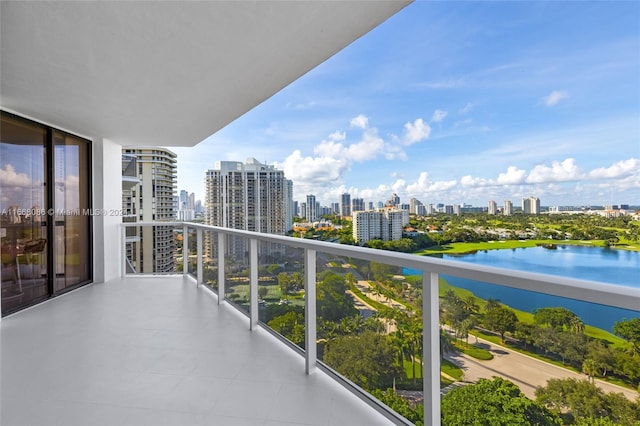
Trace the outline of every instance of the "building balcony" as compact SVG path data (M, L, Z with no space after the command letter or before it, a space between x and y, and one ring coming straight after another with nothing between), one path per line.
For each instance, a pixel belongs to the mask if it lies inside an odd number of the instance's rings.
M422 271L422 347L423 373L422 380L425 424L440 424L440 335L438 283L441 275L461 277L533 292L597 304L594 313L599 305L637 311L640 301L638 289L480 266L371 249L205 226L191 223L122 223L122 241L132 227L172 226L183 247L174 253L180 274L136 274L125 258L125 243L121 248L123 275L104 283L95 283L3 319L0 324L2 335L2 424L350 424L405 424L410 423L347 378L348 374L321 361L327 338L321 330L317 279L326 271L357 274L367 262ZM268 264L286 265L285 273L300 272L304 277L304 296L284 302L299 305L304 311L302 343L289 341L264 323L268 304L282 305L267 294L279 286L260 275ZM506 360L493 365L496 374L508 377L530 397L537 383L521 364L515 371ZM542 377L580 377L577 373L549 367L535 372ZM231 242L247 246L246 257L232 257L226 249ZM599 382L605 390L623 392L632 399L638 392ZM364 288L364 277L358 277L357 286L371 299L388 302ZM211 242L215 258L205 258L205 242ZM408 313L412 308L392 302L389 306ZM355 298L361 314L373 309L362 306L362 299ZM382 334L392 333L393 322L382 319L387 329Z

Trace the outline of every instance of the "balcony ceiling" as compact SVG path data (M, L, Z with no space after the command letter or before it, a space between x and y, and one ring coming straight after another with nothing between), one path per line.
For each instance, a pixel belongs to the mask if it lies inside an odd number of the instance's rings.
M403 8L409 1L340 2L219 2L209 1L187 2L2 2L0 38L0 105L6 109L87 137L102 137L124 145L153 146L193 146L271 96Z

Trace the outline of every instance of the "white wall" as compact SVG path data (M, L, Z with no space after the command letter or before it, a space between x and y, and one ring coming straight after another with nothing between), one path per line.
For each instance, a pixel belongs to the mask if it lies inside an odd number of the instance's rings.
M106 139L94 139L92 146L93 161L92 166L93 174L93 206L94 212L102 212L93 216L94 240L94 283L105 282L120 276L122 271L121 228L122 217L114 212L119 212L122 208L122 172L121 168L122 156L122 149L120 145Z

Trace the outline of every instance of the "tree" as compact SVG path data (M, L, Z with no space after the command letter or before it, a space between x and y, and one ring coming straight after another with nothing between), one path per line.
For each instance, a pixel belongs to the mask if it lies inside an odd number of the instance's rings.
M517 321L518 321L515 312L511 309L501 306L494 308L485 313L484 320L485 326L494 331L496 331L500 334L502 342L504 343L504 336L506 332L514 332Z
M631 319L619 321L614 324L613 330L615 334L625 339L631 343L634 352L638 355L640 355L640 317Z
M557 330L571 329L573 328L582 331L584 328L582 322L576 314L566 308L560 307L547 307L538 309L534 315L534 320L536 324L548 325Z
M560 425L560 419L541 404L527 398L516 385L509 381L498 377L491 379L480 379L477 383L454 389L447 393L442 399L441 408L442 426L457 425L503 425L507 426L530 425Z
M484 308L485 311L489 311L493 309L501 306L500 303L499 299L489 298L488 298L485 303Z
M259 286L258 289L258 294L260 299L264 299L267 295L269 291L269 289L265 286Z
M408 401L395 393L391 388L384 391L377 389L371 392L372 395L401 415L410 421L415 424L422 424L424 416L424 408L422 404L418 404L414 409L411 408Z
M290 311L283 315L274 318L267 323L271 328L285 337L295 344L304 347L305 339L304 314L303 316L300 312Z
M607 347L600 341L595 339L587 342L587 359L593 360L599 369L600 376L605 377L607 374L613 367L615 359L613 351Z
M630 402L621 394L606 394L599 388L589 381L585 380L577 380L573 378L566 378L562 379L552 379L547 382L547 386L536 388L536 400L562 416L566 424L572 424L578 419L585 419L596 420L602 418L607 418L620 425L633 425L640 421L640 408L637 403ZM591 422L585 424L600 424Z
M356 336L341 336L328 343L326 347L323 361L347 378L365 389L385 389L392 386L394 378L401 377L402 371L396 360L396 355L393 347L388 337L367 330L363 334Z
M593 383L594 383L595 379L595 377L598 373L598 366L596 362L592 359L588 358L583 362L582 367L582 372L583 372L588 375L588 380Z
M333 321L340 321L342 318L356 315L358 312L355 307L353 298L346 293L347 288L344 277L332 271L326 271L319 275L320 280L317 284L316 293L317 291L317 312L318 316L326 320Z
M282 267L280 265L276 264L270 264L266 269L269 274L271 275L275 275L280 272L282 271Z

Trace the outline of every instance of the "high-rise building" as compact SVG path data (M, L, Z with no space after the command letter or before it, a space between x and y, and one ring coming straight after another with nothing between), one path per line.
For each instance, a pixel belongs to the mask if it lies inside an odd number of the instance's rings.
M535 197L530 197L531 214L538 215L540 214L540 202L539 198Z
M353 198L352 201L352 214L358 211L363 211L365 210L364 205L364 199L362 198Z
M181 190L178 198L177 213L177 219L181 221L190 221L194 219L196 214L195 207L195 194L193 193L189 194L186 190Z
M504 202L504 206L503 215L507 216L511 216L513 213L513 205L511 201L509 200L505 200Z
M492 215L496 215L497 213L497 204L494 200L490 200L488 204L488 214Z
M318 216L317 203L315 195L310 194L306 196L306 206L305 217L307 221L311 223L317 220Z
M288 179L286 181L285 211L285 232L292 230L293 224L293 218L296 214L297 206L297 202L293 202L293 181Z
M422 202L419 200L415 198L411 198L410 201L409 206L410 204L410 208L409 210L411 214L421 214L419 213L418 212L418 207L421 206L422 206Z
M399 205L400 203L400 197L395 193L394 193L387 202L387 205L391 207L394 207Z
M536 215L540 214L540 202L539 198L535 197L530 197L526 198L522 198L522 214L532 214Z
M151 148L123 148L123 159L135 157L136 170L138 183L123 189L123 220L129 222L146 221L172 221L176 219L177 206L174 200L177 174L176 169L176 154L169 150L157 147ZM138 228L136 235L128 235L127 242L127 268L139 273L152 273L175 272L175 243L173 227L154 226Z
M205 221L207 225L282 235L292 227L288 222L287 207L291 201L289 197L291 187L284 176L284 172L262 163L253 158L248 158L245 163L230 161L220 161L215 163L215 168L207 171L205 181L205 202L206 208ZM230 239L227 240L227 253L237 259L243 259L248 246L246 239ZM205 255L212 259L215 255L212 242L205 241Z
M360 243L364 243L370 240L377 239L384 241L398 240L402 238L403 220L403 211L393 208L385 208L377 211L358 211L353 213L353 237L356 242Z
M349 193L343 193L342 195L341 193L340 211L340 215L343 216L351 216L352 211L351 208L351 197Z
M331 203L331 213L333 214L340 215L341 210L340 203L336 202L335 203Z

